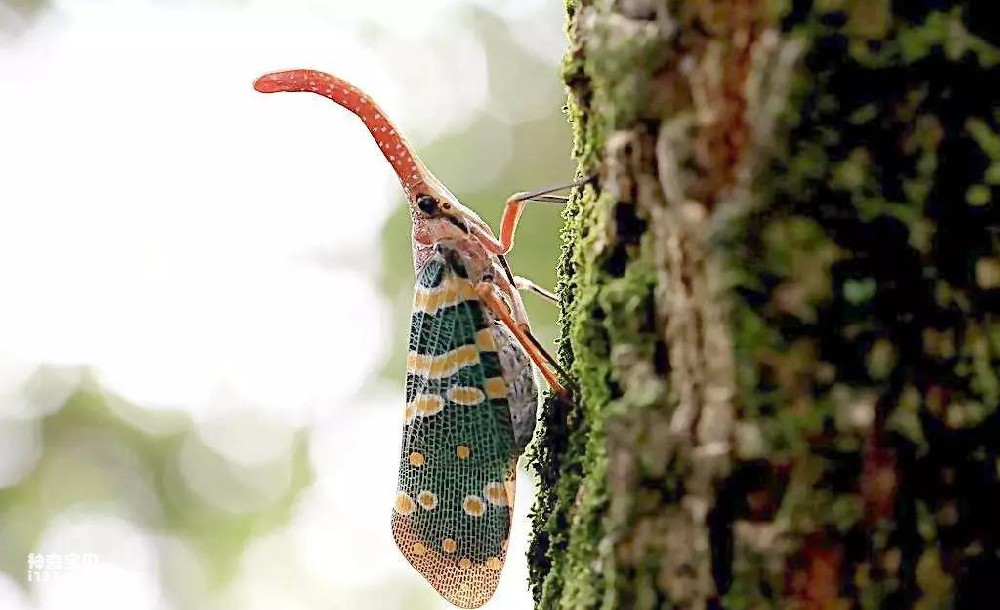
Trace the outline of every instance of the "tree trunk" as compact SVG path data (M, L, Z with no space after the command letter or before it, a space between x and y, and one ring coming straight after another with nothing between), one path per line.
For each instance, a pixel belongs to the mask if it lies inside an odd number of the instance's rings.
M530 556L535 597L538 608L997 608L997 593L984 595L1000 577L1000 322L1000 218L994 201L1000 194L1000 21L984 12L990 2L854 0L576 0L568 3L571 48L564 70L580 172L598 175L568 206L561 288L564 307L560 355L578 383L575 404L546 403L542 439L531 457L540 481Z

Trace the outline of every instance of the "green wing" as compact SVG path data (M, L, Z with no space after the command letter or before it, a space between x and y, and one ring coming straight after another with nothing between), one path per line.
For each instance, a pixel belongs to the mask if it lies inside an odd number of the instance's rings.
M413 566L449 601L460 607L475 608L486 602L494 593L505 557L513 504L516 451L507 394L489 321L457 252L440 246L418 275L411 325L406 390L407 405L396 500L392 521L395 542Z

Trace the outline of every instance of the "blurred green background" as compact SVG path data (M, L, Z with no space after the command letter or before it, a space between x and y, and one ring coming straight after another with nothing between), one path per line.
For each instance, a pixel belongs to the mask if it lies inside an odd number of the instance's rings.
M399 556L388 529L402 410L403 365L412 287L408 217L396 180L356 118L316 96L259 96L249 85L259 73L289 67L311 67L344 76L373 94L414 143L426 164L465 202L495 227L508 194L573 179L558 66L564 44L561 3L534 1L323 2L311 1L0 0L0 167L5 174L0 196L0 502L0 609L444 608L448 607ZM510 262L515 271L552 287L561 211L539 204L526 210ZM531 480L523 470L511 551L493 608L529 608L525 560ZM526 295L528 309L545 345L554 339L555 307ZM88 566L71 567L70 555L90 555Z

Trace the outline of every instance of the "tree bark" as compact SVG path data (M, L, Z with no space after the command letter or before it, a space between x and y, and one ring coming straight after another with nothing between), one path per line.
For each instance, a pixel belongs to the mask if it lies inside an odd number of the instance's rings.
M537 608L996 608L990 581L1000 577L1000 322L1000 214L994 203L1000 192L1000 21L984 12L991 2L852 0L571 0L568 5L569 52L564 69L580 173L598 175L567 207L560 289L564 304L560 356L578 383L574 402L547 401L541 438L531 458L540 482L529 561Z

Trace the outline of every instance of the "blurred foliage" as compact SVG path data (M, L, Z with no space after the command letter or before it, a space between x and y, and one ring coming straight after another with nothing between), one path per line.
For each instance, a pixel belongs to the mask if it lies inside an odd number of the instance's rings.
M37 416L44 450L32 469L13 487L0 489L0 570L21 579L26 578L25 557L38 550L40 535L53 518L68 509L107 511L121 515L151 534L167 534L187 544L198 556L207 572L200 576L210 584L220 584L233 575L240 559L240 551L250 540L287 522L296 497L312 480L304 431L296 434L288 465L265 463L249 467L232 462L203 444L189 414L180 411L148 410L125 402L101 389L86 371L44 366L26 382L24 414ZM184 453L198 457L197 469L226 491L234 500L252 498L259 477L274 476L273 467L287 467L287 486L279 497L246 504L260 506L249 510L211 505L191 489L183 478ZM81 380L62 405L51 413L45 413L44 397L77 376Z
M16 36L28 31L35 19L43 12L51 6L51 0L0 0L0 42L6 36Z
M151 535L179 539L192 549L208 586L224 584L238 569L244 548L253 540L288 522L299 494L312 483L308 430L297 430L289 455L275 458L291 471L281 495L239 510L214 505L190 488L180 473L182 459L197 459L197 466L220 480L225 492L240 497L253 493L255 479L276 466L272 462L249 467L236 463L204 444L190 415L184 411L150 410L126 402L102 389L87 371L49 368L38 370L29 385L42 393L68 375L79 375L82 380L61 404L35 412L42 451L35 465L13 486L0 489L0 570L24 583L26 555L37 550L43 532L60 513L76 508L119 514ZM477 189L455 194L496 227L506 199L511 193L573 180L573 164L569 161L570 135L560 108L563 98L556 67L517 45L511 26L494 13L477 8L440 23L437 35L445 38L453 28L469 28L483 45L488 64L491 103L465 129L422 147L418 153L443 182L484 171L484 160L497 156L490 143L509 140L513 152L501 168L487 168L497 178ZM398 207L383 227L379 286L391 305L394 343L380 377L402 385L413 281L408 213L401 192ZM545 286L554 287L561 211L557 206L533 204L524 213L510 261L513 271ZM44 0L0 0L0 35L21 35L50 4ZM182 569L162 556L160 570L166 596L180 608L203 607L205 601L183 584ZM524 298L542 344L552 345L558 309L530 294ZM528 97L536 103L540 96L553 102L542 118L520 123L508 121ZM399 608L428 597L422 587L416 597L407 585L389 593L378 583L378 594L389 605L399 595Z

